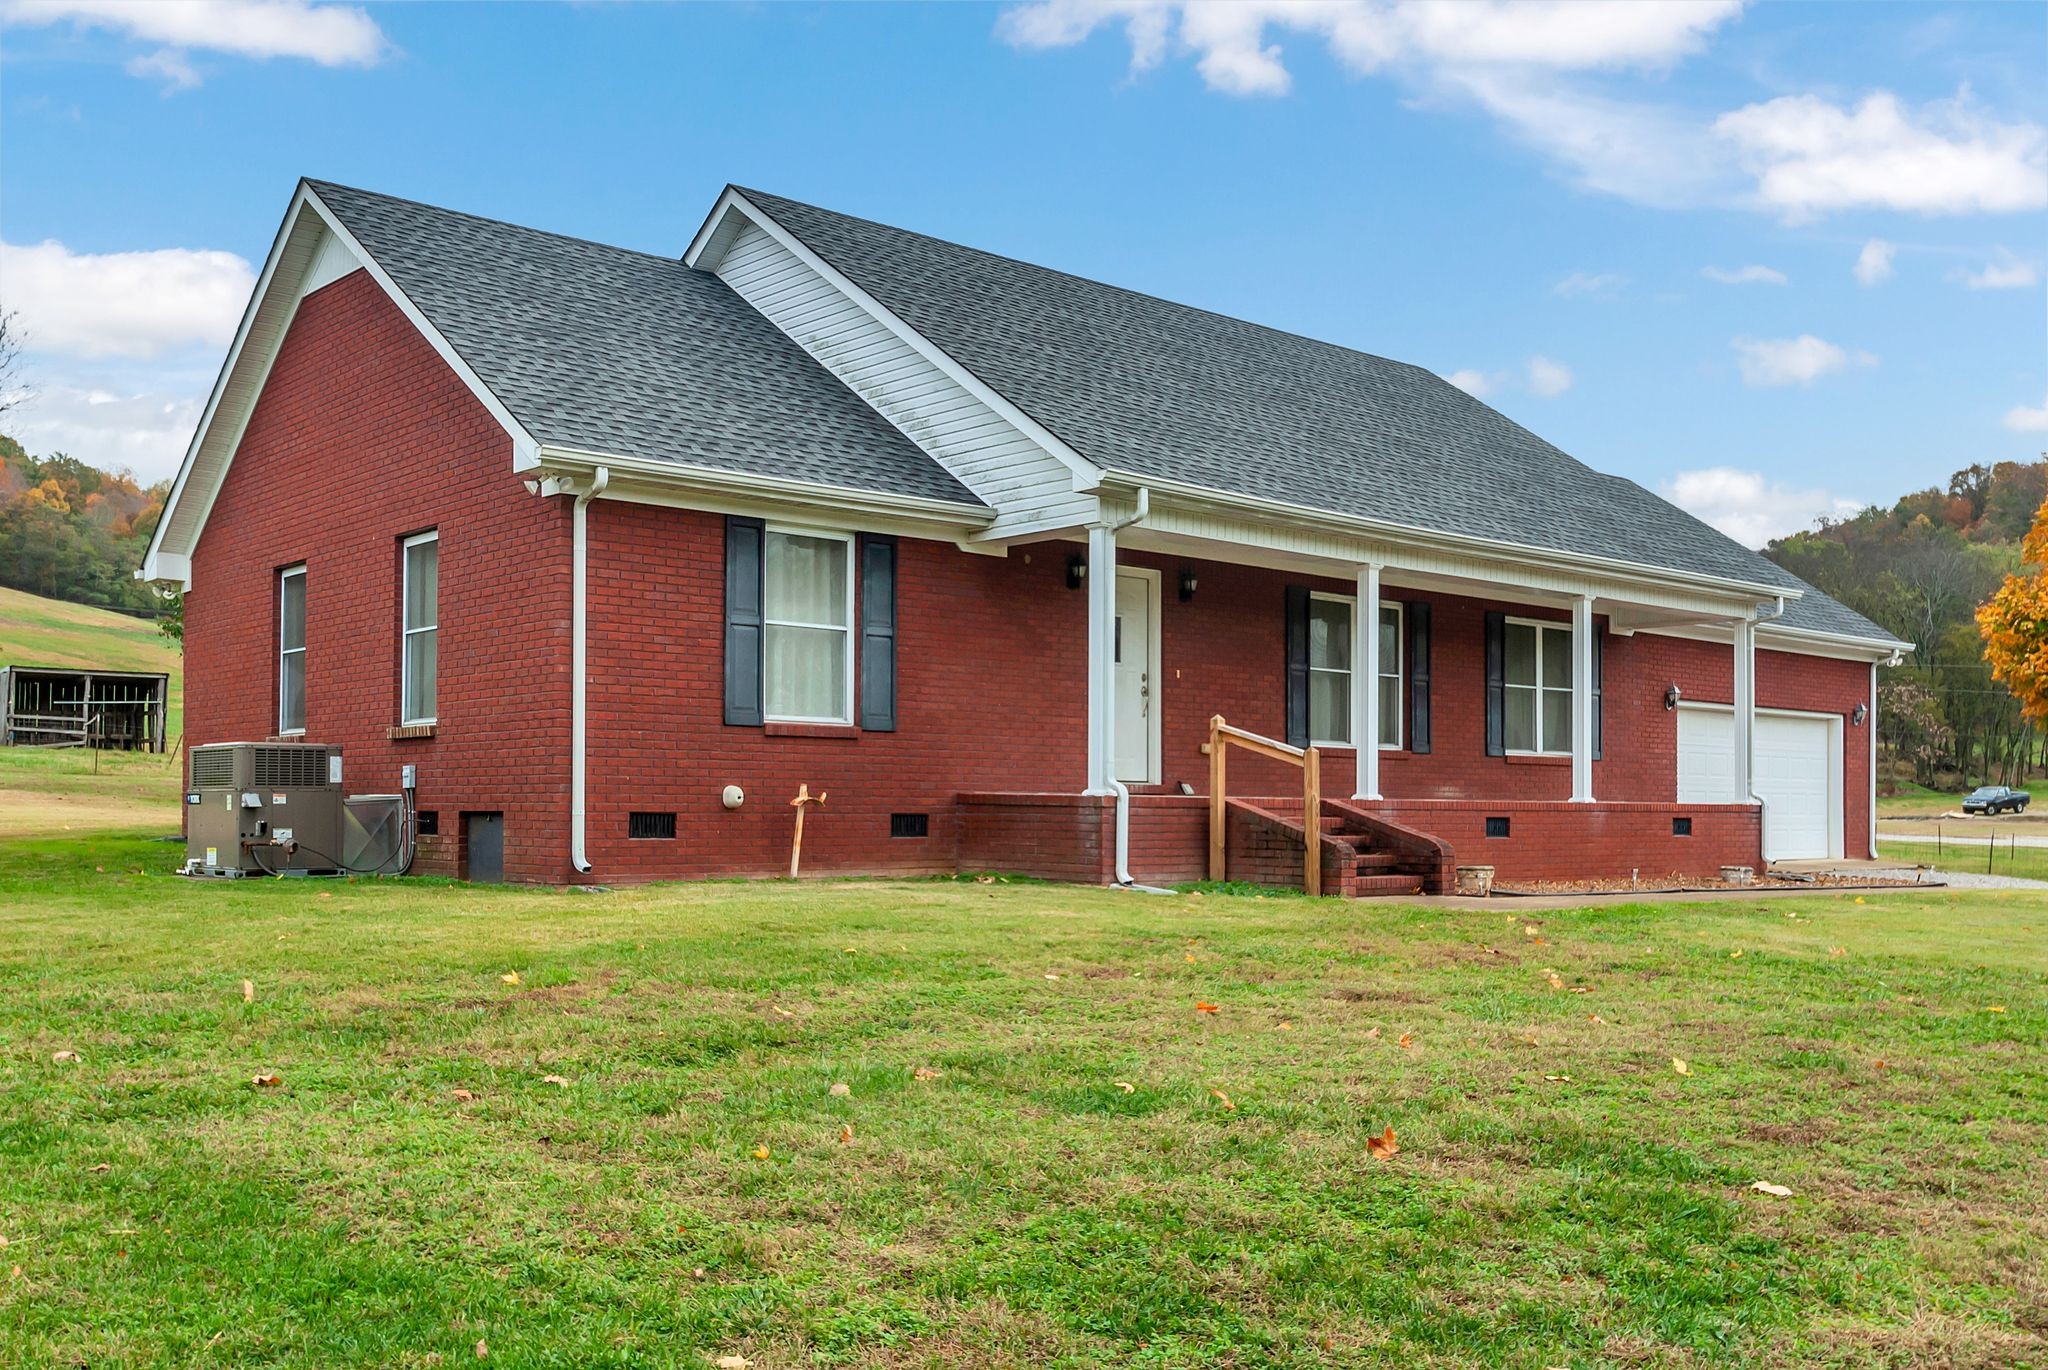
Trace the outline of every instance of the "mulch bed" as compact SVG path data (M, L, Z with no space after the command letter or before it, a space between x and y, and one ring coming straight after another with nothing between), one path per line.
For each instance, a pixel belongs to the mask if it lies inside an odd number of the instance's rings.
M1495 881L1492 892L1496 896L1616 895L1734 891L1746 893L1769 893L1827 888L1851 890L1929 887L1941 885L1940 879L1921 881L1876 878L1850 874L1814 873L1796 876L1761 874L1750 884L1738 884L1716 878L1701 878L1672 874L1633 881L1622 878L1586 880L1543 880Z

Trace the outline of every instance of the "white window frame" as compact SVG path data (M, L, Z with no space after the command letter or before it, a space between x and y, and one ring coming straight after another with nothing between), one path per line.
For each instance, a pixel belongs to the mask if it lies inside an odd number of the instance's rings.
M1563 633L1567 660L1576 666L1571 623L1558 620L1510 617L1504 621L1509 627L1520 625L1535 628L1535 680L1533 686L1513 684L1507 681L1505 629L1502 643L1503 737L1506 729L1505 715L1507 694L1510 690L1534 688L1536 696L1534 730L1538 746L1533 749L1505 748L1505 754L1512 756L1572 756L1571 747L1553 748L1544 746L1543 697L1545 693L1564 693L1569 700L1577 687L1575 678L1564 687L1543 685L1543 660L1545 631Z
M1317 668L1311 662L1309 669L1311 676L1320 671L1325 674L1344 674L1350 677L1355 690L1362 626L1358 620L1356 597L1311 590L1310 600L1343 604L1351 608L1352 626L1351 662L1341 673L1334 668ZM1382 611L1393 610L1396 618L1396 642L1391 671L1383 653L1379 665L1380 678L1393 677L1398 682L1405 680L1405 611L1401 601L1382 599L1379 606ZM1405 712L1397 706L1394 712L1394 737L1392 741L1382 740L1378 747L1383 751L1400 751L1405 744ZM1310 744L1320 748L1349 748L1353 742L1312 738ZM1383 734L1387 720L1383 715L1380 721ZM1372 630L1379 631L1376 622Z
M851 726L855 704L857 570L854 535L848 532L804 526L765 523L762 550L762 611L763 633L762 687L764 721L773 722ZM766 641L769 628L778 626L842 632L846 639L842 688L843 711L837 716L784 715L767 712L765 704L772 694L767 676L769 668ZM844 546L846 607L843 625L774 618L768 613L767 564L767 539L779 535L838 541Z
M304 640L305 626L305 584L307 568L304 562L281 569L278 573L278 720L278 736L299 736L305 733L304 713L306 677L305 670L306 649ZM301 581L302 625L301 644L296 648L285 648L284 643L285 609L285 586L294 576ZM286 659L294 654L300 658L301 700L301 719L296 727L285 727L284 709L286 697L285 674Z
M438 720L438 687L439 665L438 642L439 617L438 608L439 590L438 546L436 552L436 588L433 625L413 626L408 619L410 604L410 552L413 547L428 543L438 543L438 529L413 535L403 539L401 549L401 578L400 609L401 629L399 648L401 670L400 725L406 727L435 725ZM412 636L423 631L436 633L436 668L435 713L423 716L406 717L406 702L411 696L409 640Z

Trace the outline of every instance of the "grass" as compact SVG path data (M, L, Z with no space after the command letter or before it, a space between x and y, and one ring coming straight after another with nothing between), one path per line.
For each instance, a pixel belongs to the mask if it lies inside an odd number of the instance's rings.
M1880 795L1877 801L1878 815L1882 818L1931 817L1956 808L1960 805L1962 795L1930 788L1909 780L1897 780L1894 793Z
M1931 842L1879 842L1880 856L1886 860L1927 866L1941 872L1988 874L2048 880L2048 847L2012 844L2003 838L1987 843L1981 836L1972 844L1954 842L1938 845Z
M2048 897L1939 894L1620 907L1543 913L944 881L655 886L596 895L416 882L187 884L166 875L176 850L117 834L0 844L0 1364L414 1366L488 1360L518 1366L881 1364L1440 1365L1998 1365L2048 1362L2048 1051ZM1365 1140L1392 1126L1401 1151L1376 1161Z
M175 752L162 754L0 747L0 840L67 828L76 831L152 826L168 832L177 830L180 771ZM182 665L179 650L159 635L153 623L103 609L71 604L0 587L0 663L169 672L167 735L174 745L182 730Z

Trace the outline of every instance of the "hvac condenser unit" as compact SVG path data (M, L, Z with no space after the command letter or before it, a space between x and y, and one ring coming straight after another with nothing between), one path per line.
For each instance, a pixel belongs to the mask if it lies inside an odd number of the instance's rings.
M341 785L341 753L338 748L303 743L231 743L191 748L186 807L189 874L227 876L339 874L344 864L344 804Z

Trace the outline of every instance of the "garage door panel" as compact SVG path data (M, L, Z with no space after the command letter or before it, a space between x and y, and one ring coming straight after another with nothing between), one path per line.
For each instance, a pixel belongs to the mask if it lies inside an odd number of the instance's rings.
M1758 713L1753 738L1753 788L1765 805L1765 846L1773 860L1825 858L1833 855L1834 808L1833 731L1829 718ZM1733 801L1733 710L1689 707L1681 710L1678 722L1678 801L1682 803L1725 803Z

